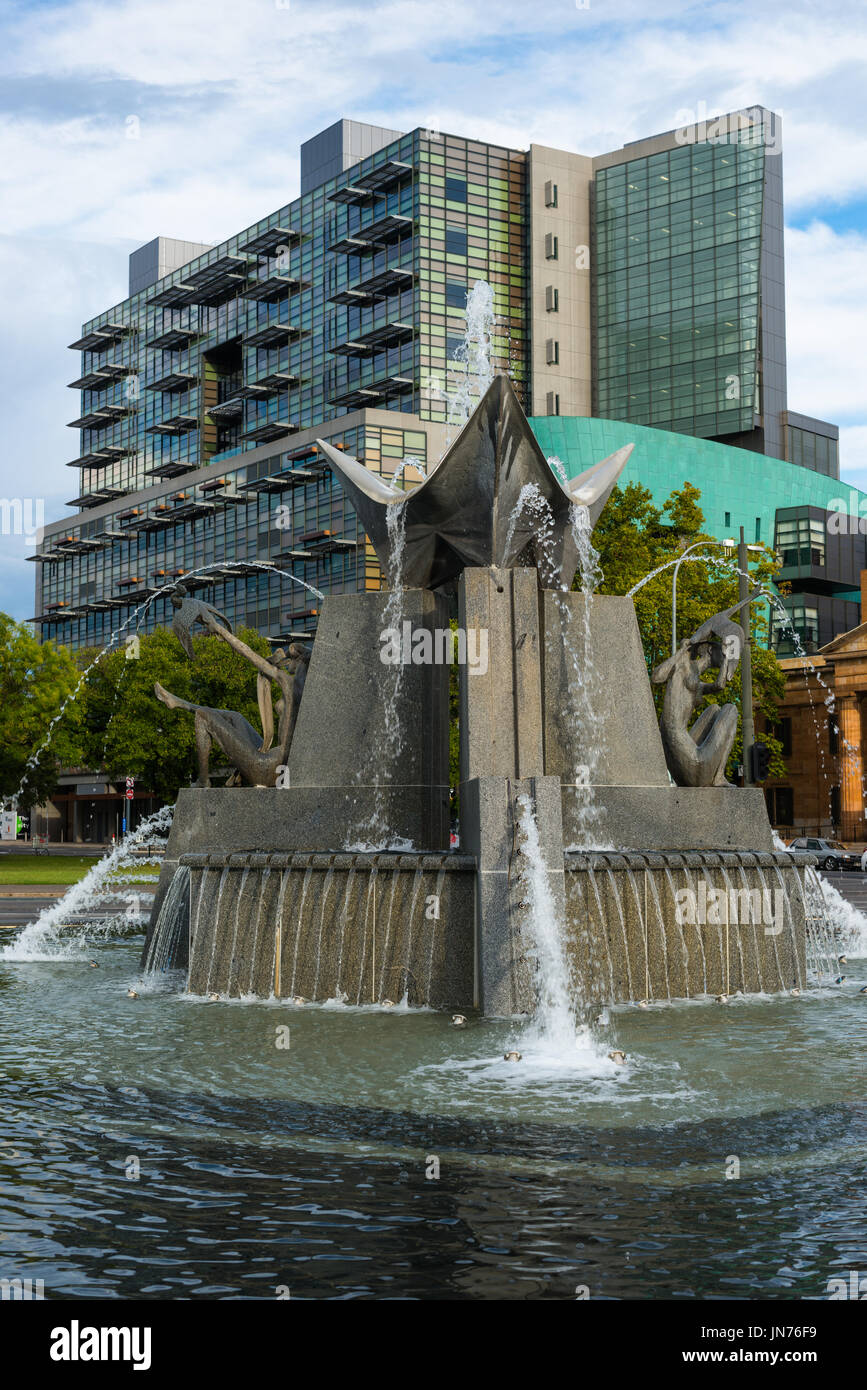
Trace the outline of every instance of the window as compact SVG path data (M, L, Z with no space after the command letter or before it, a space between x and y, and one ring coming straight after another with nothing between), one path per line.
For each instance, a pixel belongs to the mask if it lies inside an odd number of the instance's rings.
M558 185L552 181L547 181L544 186L545 207L558 207Z
M447 334L446 341L446 355L449 360L454 359L456 352L460 349L464 347L465 340L462 335Z
M552 286L547 286L545 292L545 301L546 311L551 312L559 312L559 288Z
M447 201L467 203L467 185L466 181L458 178L447 176L445 180L445 196Z
M446 305L449 307L466 309L467 289L465 283L447 280L446 285Z
M726 530L730 529L731 525L731 516L730 512L725 512L724 521L724 526Z
M772 616L772 645L779 655L784 655L799 652L802 648L808 652L816 649L819 640L818 623L818 609L807 606L797 600L785 602L785 619L774 609Z
M775 548L782 558L783 568L823 568L825 564L825 530L823 521L805 516L777 521L775 533Z
M788 787L778 787L776 788L766 788L765 795L768 814L773 826L792 827L794 823L794 804L793 789ZM792 847L803 848L803 842L794 842Z
M792 750L792 719L788 715L779 719L778 723L769 730L775 738L780 742L783 756L787 757L791 756Z
M549 339L546 343L546 361L547 365L559 365L559 341L554 339Z
M545 236L544 249L545 247L545 258L551 260L555 260L559 258L559 239L554 233L547 233Z
M546 393L546 412L548 416L559 416L560 412L560 398L558 393L552 392Z
M445 243L446 255L458 255L465 256L467 252L467 234L465 230L461 228L446 226Z

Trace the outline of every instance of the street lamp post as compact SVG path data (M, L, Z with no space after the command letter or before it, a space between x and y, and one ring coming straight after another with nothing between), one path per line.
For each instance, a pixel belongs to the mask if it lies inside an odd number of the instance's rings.
M751 652L751 628L750 605L746 602L739 615L744 634L741 670L742 754L744 785L752 785L751 750L755 740L752 693ZM738 552L738 571L739 600L743 602L748 598L749 587L748 570L748 550L744 536L744 528L740 526Z

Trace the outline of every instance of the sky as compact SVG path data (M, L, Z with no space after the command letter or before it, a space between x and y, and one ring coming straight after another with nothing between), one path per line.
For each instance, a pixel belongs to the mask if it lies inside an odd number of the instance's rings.
M66 384L79 374L79 357L67 349L83 322L126 297L129 252L158 234L215 244L298 196L300 143L343 116L406 131L420 125L521 148L535 142L593 155L702 117L761 103L783 117L789 408L841 425L841 476L867 490L867 376L864 345L867 302L867 127L862 108L867 75L867 6L860 0L816 4L814 0L699 0L542 0L534 5L514 0L387 0L382 4L333 0L121 0L5 1L0 11L0 262L2 435L0 498L31 499L24 520L59 519L77 490L78 472L63 465L77 454L78 436L65 423L78 414L78 397ZM27 536L0 535L0 608L21 619L32 616L34 579Z

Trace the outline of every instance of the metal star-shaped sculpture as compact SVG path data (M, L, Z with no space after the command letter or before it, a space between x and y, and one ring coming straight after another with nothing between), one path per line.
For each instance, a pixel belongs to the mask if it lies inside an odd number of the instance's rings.
M395 488L354 459L320 440L316 442L349 496L387 576L392 568L392 540L388 524L389 508L401 506L400 529L405 534L400 575L405 586L435 589L457 577L464 567L535 565L544 588L569 588L578 565L575 520L575 506L588 507L591 526L595 524L633 448L630 443L563 486L552 471L533 434L508 377L497 376L459 434L430 475L419 486L405 492Z

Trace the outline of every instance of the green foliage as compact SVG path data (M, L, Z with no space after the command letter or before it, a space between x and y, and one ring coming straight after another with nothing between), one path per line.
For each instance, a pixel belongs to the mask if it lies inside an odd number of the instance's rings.
M671 494L662 509L653 504L651 491L636 482L614 490L592 535L604 577L598 592L606 594L624 594L647 575L662 566L668 566L634 594L635 609L649 672L672 653L672 563L696 542L706 541L711 560L686 558L679 568L677 586L677 638L681 641L714 614L732 606L738 599L738 576L724 565L727 558L718 542L704 531L699 489L687 482ZM751 605L753 688L754 714L774 724L785 687L785 676L773 652L767 649L769 605L762 601ZM770 588L780 564L774 553L766 548L762 555L749 557L752 580ZM781 746L771 729L757 737L769 745L772 777L786 775ZM708 702L737 704L740 716L740 684L736 679L722 694L708 696ZM738 735L727 767L731 778L740 759L742 743L739 717ZM661 709L664 687L653 687L657 709ZM705 548L699 546L693 554L703 558Z
M17 793L25 773L27 761L41 744L67 696L73 691L79 678L75 663L67 650L50 642L40 643L29 627L0 612L0 797L7 798ZM25 810L49 797L54 790L61 761L67 762L73 751L69 722L64 720L55 727L50 746L40 757L35 767L27 772L18 808Z
M112 782L133 775L142 787L171 803L181 786L188 785L196 776L194 717L190 711L169 709L154 696L156 681L181 698L200 705L236 710L260 728L256 695L256 673L252 666L216 637L198 636L193 639L194 661L187 660L174 633L162 628L140 639L138 659L128 659L122 647L104 656L88 675L82 697L83 716L79 748L81 766L103 770ZM270 652L269 644L252 629L242 629L238 635L253 649L262 654ZM218 748L212 749L212 766L222 766L223 756Z

